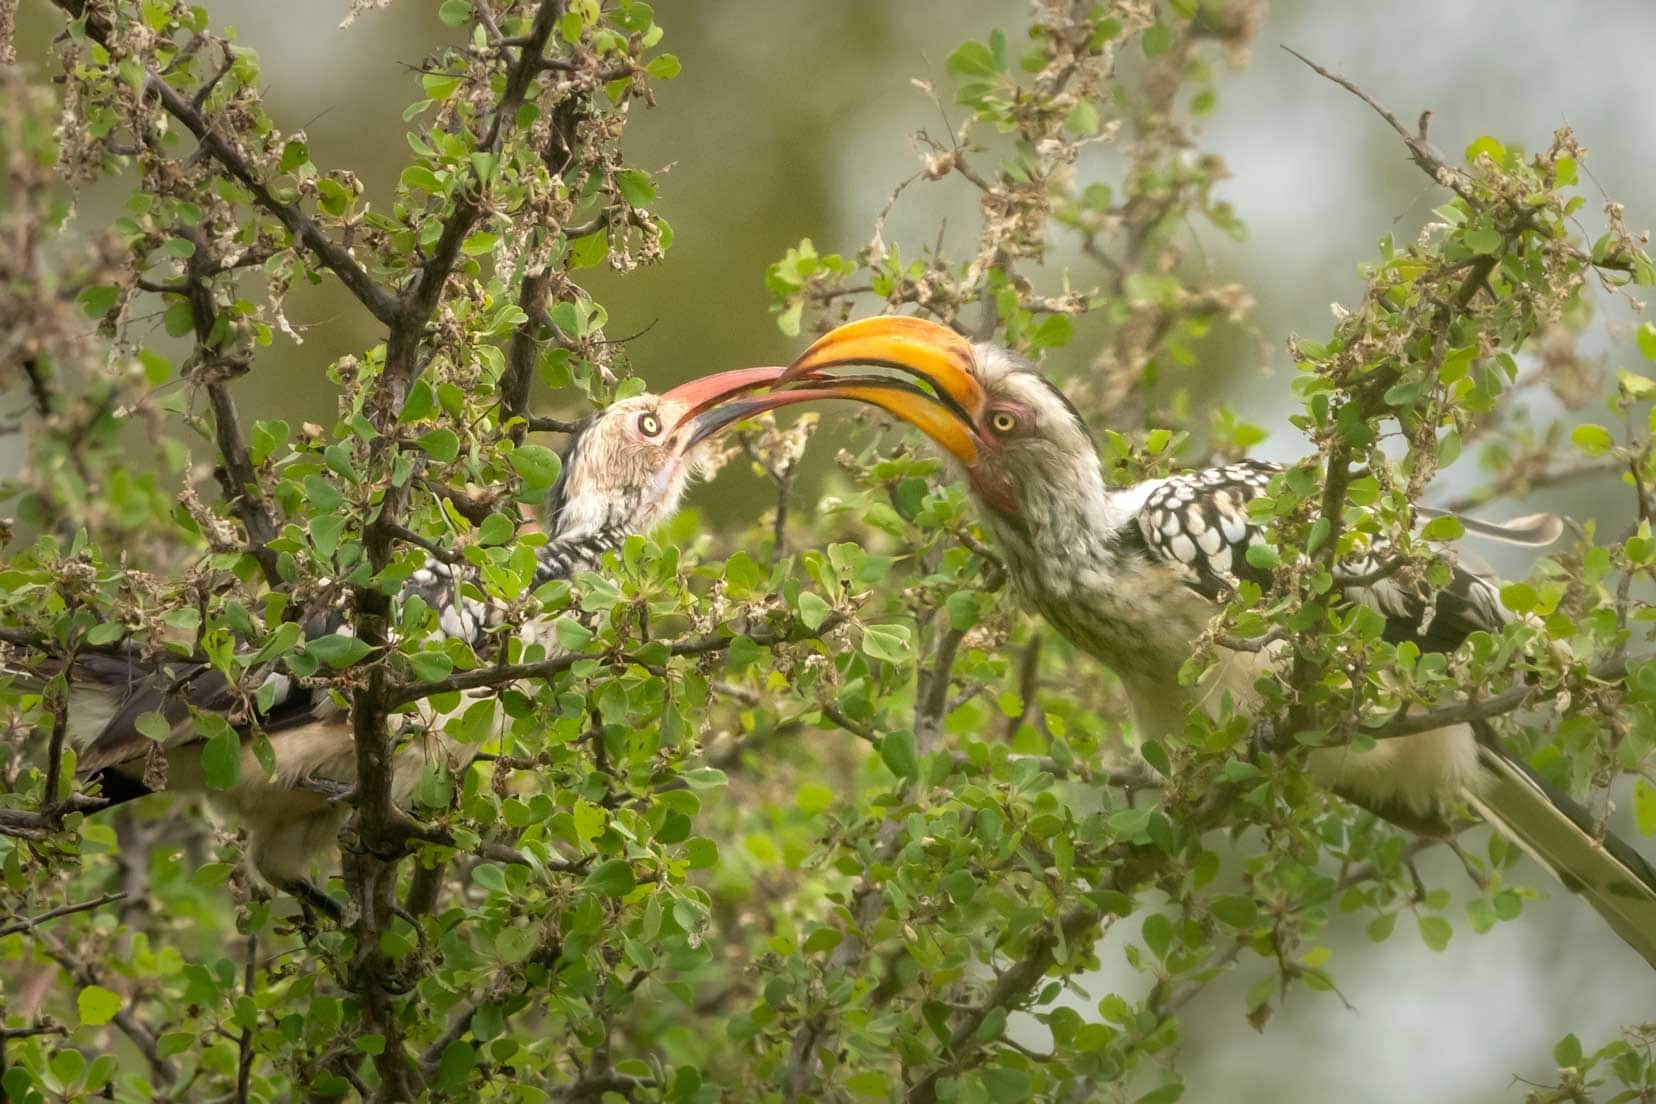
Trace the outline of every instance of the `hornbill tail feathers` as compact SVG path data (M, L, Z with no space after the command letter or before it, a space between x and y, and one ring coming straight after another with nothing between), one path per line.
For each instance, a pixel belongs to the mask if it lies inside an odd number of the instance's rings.
M1498 523L1468 517L1452 511L1419 505L1415 511L1421 516L1427 518L1454 516L1460 521L1467 534L1504 543L1527 547L1544 547L1556 542L1564 532L1565 522L1558 514L1545 512L1522 516Z
M1513 758L1480 741L1479 756L1484 776L1477 792L1466 795L1478 812L1570 889L1584 898L1633 949L1656 968L1656 870L1625 842L1604 830L1587 809Z

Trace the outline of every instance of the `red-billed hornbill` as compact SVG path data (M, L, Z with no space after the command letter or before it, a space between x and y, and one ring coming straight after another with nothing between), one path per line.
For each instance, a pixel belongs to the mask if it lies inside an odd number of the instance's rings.
M969 342L947 327L911 317L876 317L846 324L816 341L786 372L779 384L871 403L923 430L960 465L1006 558L1007 570L1021 596L1062 634L1118 673L1144 737L1182 732L1187 709L1199 702L1212 706L1227 691L1238 704L1258 700L1252 684L1279 653L1222 649L1213 674L1199 686L1181 686L1178 674L1240 578L1269 589L1272 577L1248 564L1246 549L1260 535L1246 508L1280 469L1248 460L1116 489L1107 486L1087 426L1063 393L1016 355L992 345ZM1624 939L1656 966L1656 870L1622 841L1607 835L1579 805L1464 724L1379 741L1368 752L1333 746L1312 752L1308 769L1319 782L1378 814L1415 830L1444 830L1458 802L1469 803L1569 886L1582 893ZM1510 620L1493 577L1451 560L1452 578L1445 588L1426 595L1389 577L1345 588L1345 596L1382 614L1390 641L1412 640L1424 651L1452 651L1474 630L1497 631ZM1559 534L1557 518L1508 529L1467 521L1467 528L1519 543L1548 544ZM895 377L817 375L850 364L896 369L924 381L930 392ZM1352 575L1371 574L1383 553L1371 547L1368 562L1341 565Z
M306 878L311 866L326 862L350 807L340 799L354 788L356 759L348 712L326 689L312 689L278 669L252 669L248 687L234 687L212 667L175 664L146 667L113 657L81 656L72 672L68 727L81 775L94 776L112 803L140 796L154 789L205 792L215 808L238 815L247 833L249 859L267 880L327 912L338 907ZM646 533L674 512L706 456L702 443L739 418L795 400L783 393L726 407L737 396L774 382L781 368L752 368L704 376L660 395L644 394L619 401L589 416L571 433L559 478L545 501L540 524L548 539L536 549L535 587L594 567L631 535ZM429 556L396 595L403 632L463 639L485 657L503 647L501 613L466 570ZM427 763L462 769L479 749L444 736L444 722L488 691L471 691L457 709L438 714L424 701L410 714L396 716L392 801L405 808ZM269 775L245 739L237 784L225 793L208 790L190 710L220 713L250 734L246 704L262 684L266 700L255 721L274 751L275 771ZM304 623L307 638L352 631L344 588ZM141 715L159 710L174 733L163 745L164 768L151 758L157 745L137 727ZM530 621L516 632L518 640L554 651L549 619ZM422 603L427 614L409 621Z

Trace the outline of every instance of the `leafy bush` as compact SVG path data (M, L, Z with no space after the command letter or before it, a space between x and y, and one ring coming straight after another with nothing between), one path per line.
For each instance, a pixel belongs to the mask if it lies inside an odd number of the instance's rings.
M1362 718L1370 741L1405 698L1453 709L1466 688L1546 778L1596 798L1629 774L1639 831L1656 834L1649 617L1652 384L1634 371L1607 381L1575 348L1599 293L1623 296L1656 276L1614 203L1596 241L1580 231L1582 148L1563 130L1535 154L1483 137L1452 161L1419 130L1398 132L1447 197L1418 241L1382 240L1363 295L1322 341L1294 340L1296 421L1314 453L1257 505L1275 590L1243 587L1209 641L1287 636L1297 656L1268 717L1193 717L1181 742L1139 741L1111 676L1020 610L962 488L909 438L863 433L819 504L788 503L809 426L748 431L744 450L780 491L774 511L734 538L673 523L575 581L534 589L518 526L559 470L529 432L564 428L529 411L534 382L602 403L643 388L620 371L581 270L655 264L672 243L652 178L622 153L627 113L680 71L649 5L635 0L444 0L450 40L423 63L394 204L373 210L352 170L321 165L261 107L258 58L184 3L55 0L67 19L55 56L63 83L0 68L0 145L12 192L0 333L29 393L29 466L10 487L3 638L17 664L97 653L206 661L232 680L277 660L350 704L363 770L344 852L351 901L343 924L312 923L243 869L237 836L163 796L102 815L77 783L62 680L0 685L0 847L4 1092L14 1101L86 1099L886 1100L979 1102L1178 1099L1180 1010L1225 970L1245 971L1249 1017L1261 1027L1289 989L1334 990L1327 929L1360 926L1381 942L1401 923L1437 950L1452 940L1453 892L1421 881L1411 859L1429 846L1309 786L1302 756ZM1260 14L1252 0L1040 2L1022 31L964 43L947 58L960 129L933 141L894 204L947 180L978 192L982 217L970 255L906 254L882 232L843 255L802 242L764 274L786 334L881 305L952 321L1077 369L1066 390L1102 434L1108 474L1123 481L1242 453L1263 431L1203 400L1202 343L1245 318L1251 297L1188 264L1182 229L1194 219L1240 235L1239 216L1216 194L1228 168L1195 143L1223 61L1240 62ZM1440 577L1430 542L1459 535L1451 519L1410 534L1436 473L1475 458L1492 476L1482 502L1595 472L1623 472L1636 503L1627 532L1582 534L1502 595L1526 620L1448 656L1421 656L1330 598L1337 557L1377 533L1396 541L1395 571ZM288 328L282 299L298 281L338 281L383 331L383 341L329 367L339 411L330 426L291 425L238 412L235 383ZM564 654L530 678L490 667L463 643L394 633L389 597L431 548L462 560L513 619L554 618ZM407 810L392 807L384 760L397 710L483 684L503 687L452 723L462 740L505 731L467 771L428 771ZM1572 1035L1558 1044L1559 1100L1653 1090L1648 1030L1587 1055ZM1474 931L1519 918L1531 893L1514 847L1461 854L1476 882L1461 904ZM306 642L294 617L325 577L352 588L357 636ZM1118 927L1144 987L1058 1001ZM101 178L132 187L123 215L95 233L74 226L68 188ZM1604 399L1607 424L1530 426L1513 395L1548 387L1574 411ZM197 716L210 785L235 784L235 736L221 718ZM149 336L155 318L191 350L175 364Z

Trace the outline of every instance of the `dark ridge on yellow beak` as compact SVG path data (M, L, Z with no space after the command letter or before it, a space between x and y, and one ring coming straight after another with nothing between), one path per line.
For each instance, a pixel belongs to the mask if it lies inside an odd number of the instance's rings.
M969 427L974 426L987 399L973 372L975 357L970 343L948 327L928 320L904 316L877 316L844 324L815 341L782 375L777 386L804 381L829 368L858 364L891 368L908 373L929 385L936 392L936 399Z
M905 316L880 316L846 323L818 339L780 376L777 387L808 387L828 397L850 398L877 406L920 429L962 463L970 467L978 460L979 444L975 427L988 399L973 373L975 357L970 343L948 327L922 319ZM905 372L930 386L931 392L885 377L837 377L818 375L828 369L850 365L879 366Z

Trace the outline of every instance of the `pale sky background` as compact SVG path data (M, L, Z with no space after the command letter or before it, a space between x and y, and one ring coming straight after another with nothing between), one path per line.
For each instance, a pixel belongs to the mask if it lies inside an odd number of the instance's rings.
M1591 151L1587 195L1601 186L1627 206L1630 227L1656 223L1656 100L1644 79L1656 38L1656 4L1646 0L1395 0L1383 4L1282 0L1272 5L1246 71L1222 74L1204 145L1226 157L1234 177L1221 189L1249 226L1242 244L1205 229L1200 243L1221 274L1247 283L1259 303L1251 320L1264 344L1227 350L1202 385L1274 429L1260 455L1292 459L1303 447L1284 419L1291 370L1283 343L1294 331L1320 340L1331 328L1330 303L1358 298L1358 270L1384 232L1410 239L1430 209L1443 202L1377 115L1277 48L1284 42L1357 81L1409 123L1427 106L1436 112L1431 134L1451 158L1483 132L1538 150L1568 123ZM896 181L912 172L911 131L940 128L934 107L908 83L921 76L948 88L942 61L959 41L1021 26L1026 10L1015 0L659 0L655 9L685 70L629 128L629 159L648 169L671 163L660 206L678 233L667 264L619 280L601 276L591 286L610 309L612 337L648 330L629 346L636 368L660 386L715 367L787 360L799 346L777 332L766 308L763 267L807 235L822 249L856 250ZM1245 1024L1242 993L1267 967L1251 959L1187 1009L1185 1101L1497 1101L1523 1098L1515 1077L1544 1078L1554 1040L1573 1029L1591 1051L1626 1023L1656 1019L1656 976L1583 905L1532 872L1551 899L1479 938L1455 905L1456 936L1445 953L1428 952L1406 921L1384 947L1371 951L1356 919L1335 921L1333 969L1355 1013L1330 996L1299 990L1261 1036ZM216 28L232 24L261 55L270 110L283 128L307 128L315 161L355 168L382 204L406 156L400 111L418 92L410 67L448 30L435 20L435 5L402 0L340 32L341 0L205 0ZM328 287L289 300L293 321L328 326L240 385L243 406L290 417L332 409L322 366L377 340L369 318ZM898 213L891 232L932 239L941 214L952 212L955 242L974 226L972 199L935 186ZM1537 505L1610 520L1627 516L1611 480L1541 498ZM38 59L56 22L43 0L24 0L19 52ZM1145 984L1122 964L1116 937L1104 949L1108 971L1091 985L1094 1001L1112 984L1135 993ZM1625 333L1597 344L1612 365L1644 370ZM84 198L88 221L125 197L109 189ZM1452 861L1428 867L1433 882L1465 887ZM1085 362L1078 348L1053 354L1052 368ZM1591 199L1582 217L1597 226Z

